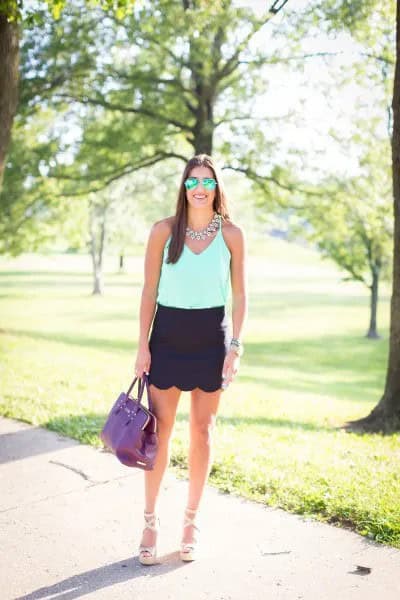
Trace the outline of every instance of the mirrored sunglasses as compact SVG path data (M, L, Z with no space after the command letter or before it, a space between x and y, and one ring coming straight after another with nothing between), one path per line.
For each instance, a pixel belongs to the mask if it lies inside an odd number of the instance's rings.
M202 178L201 182L205 190L212 191L216 188L217 184L217 181L213 178ZM200 183L200 179L195 177L189 177L189 178L185 180L184 184L187 190L192 190L196 188L199 184Z

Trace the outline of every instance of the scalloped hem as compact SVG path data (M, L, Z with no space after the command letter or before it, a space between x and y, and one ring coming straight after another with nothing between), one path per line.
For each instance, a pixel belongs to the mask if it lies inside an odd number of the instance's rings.
M183 386L174 383L165 385L158 385L152 381L149 381L149 385L153 385L157 388L163 390L169 389L172 387L176 387L181 391L185 392L190 391L192 391L197 388L205 392L211 393L219 390L223 391L222 390L221 386L217 386L216 388L211 389L197 385L186 387L188 386Z

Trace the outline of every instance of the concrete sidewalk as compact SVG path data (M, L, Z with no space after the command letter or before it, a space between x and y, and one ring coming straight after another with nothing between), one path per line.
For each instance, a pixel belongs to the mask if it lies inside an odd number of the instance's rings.
M351 532L218 493L213 488L207 488L203 501L200 520L203 555L197 562L187 564L180 562L178 552L187 483L168 475L164 484L160 505L159 566L142 567L137 560L137 549L142 528L143 493L143 472L123 466L110 454L78 443L59 434L11 420L0 418L0 529L1 535L0 600L53 598L68 600L84 596L97 599L164 600L265 600L377 600L400 600L400 551L371 542ZM356 565L371 567L371 573L364 575L357 572Z

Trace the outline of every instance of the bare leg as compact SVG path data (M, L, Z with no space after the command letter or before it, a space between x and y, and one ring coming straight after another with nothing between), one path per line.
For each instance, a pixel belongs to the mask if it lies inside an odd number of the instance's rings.
M189 466L189 489L187 507L197 511L203 492L212 464L212 434L215 425L221 390L213 392L205 392L197 388L191 393L190 431ZM192 526L184 527L182 542L189 543L193 540L194 530Z
M158 438L158 449L156 462L153 470L149 471L145 471L145 511L151 513L156 510L157 501L160 488L163 477L169 462L170 454L170 439L175 421L176 413L181 391L175 387L163 390L151 385L150 390L154 411L157 418ZM155 544L157 533L146 528L143 533L141 544L145 546L152 546Z

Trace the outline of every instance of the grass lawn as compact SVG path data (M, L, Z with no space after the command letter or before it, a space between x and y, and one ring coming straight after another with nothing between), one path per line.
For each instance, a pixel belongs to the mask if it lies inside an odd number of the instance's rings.
M245 335L245 352L237 381L223 394L215 439L215 461L209 482L227 492L237 493L274 506L348 526L369 537L400 548L400 435L348 434L339 428L345 421L366 415L380 398L384 383L388 342L389 289L382 286L378 323L382 339L374 342L364 337L368 323L369 292L357 283L341 283L341 275L332 264L322 260L312 250L273 239L249 249L250 312ZM142 281L142 257L129 257L124 275L117 273L117 257L106 260L104 297L91 297L91 264L88 256L60 255L25 255L15 259L0 258L0 414L56 430L94 446L101 446L98 433L117 394L127 386L133 373L138 327L138 310ZM173 443L172 463L179 474L186 474L189 394L182 395Z

